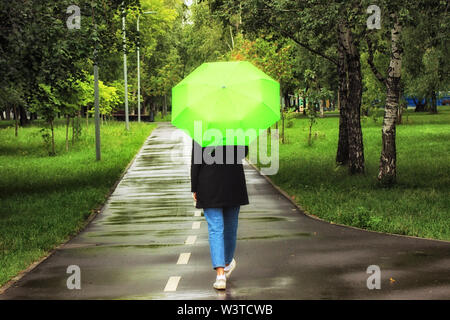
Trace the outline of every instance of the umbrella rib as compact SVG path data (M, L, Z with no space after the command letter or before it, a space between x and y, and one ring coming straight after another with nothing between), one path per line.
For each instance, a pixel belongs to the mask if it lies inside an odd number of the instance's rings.
M246 97L252 100L258 101L258 103L262 103L263 102L261 98L262 97L254 97L247 94L243 92L237 91L237 90L232 88L228 88L229 90L234 92L238 94Z

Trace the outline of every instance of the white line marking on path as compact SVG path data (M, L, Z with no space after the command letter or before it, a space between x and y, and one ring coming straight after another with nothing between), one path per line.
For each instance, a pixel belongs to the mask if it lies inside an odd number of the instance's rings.
M177 264L187 264L189 260L191 253L181 253L177 262Z
M192 228L193 229L200 229L201 221L195 221L194 223L193 221Z
M164 291L168 292L169 291L176 291L178 284L181 278L180 276L173 276L169 278L167 283L164 289Z
M197 236L195 235L190 235L192 236L188 236L185 242L186 245L191 245L195 243L197 238Z

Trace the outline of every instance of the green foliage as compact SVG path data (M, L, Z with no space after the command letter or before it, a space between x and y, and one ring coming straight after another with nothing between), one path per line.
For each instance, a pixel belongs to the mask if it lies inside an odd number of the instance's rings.
M39 112L44 118L48 122L53 121L57 114L60 110L61 102L58 98L54 88L48 85L41 83L38 86L38 90L34 96L33 99L30 110L33 112Z
M39 132L41 135L43 142L43 146L45 151L46 150L50 156L51 154L52 156L51 143L51 133L49 129L47 128L43 128L39 130Z
M25 102L23 98L23 91L18 88L13 87L9 85L10 86L0 87L0 110L3 110L5 107L16 104L14 105L24 104Z
M370 68L367 62L368 56L368 52L361 52L361 67L363 75L363 86L362 103L363 113L370 114L370 111L375 108L384 106L386 98L386 89L385 85L378 80L373 73ZM389 62L389 56L376 52L374 55L374 63L378 70L385 70Z
M141 101L149 101L148 97L155 98L170 94L170 90L175 84L181 80L183 67L179 52L176 48L178 44L177 37L181 22L181 17L182 11L180 1L147 0L140 3L144 11L149 10L156 11L157 14L141 15L140 20L141 68L141 84L142 88L141 93L142 97ZM136 58L135 54L132 54L132 60L133 71L138 67L135 64ZM133 80L130 82L137 83L137 74L132 74ZM133 100L137 101L137 93L136 91ZM137 24L132 22L132 26ZM135 22L136 17L132 18Z
M230 58L233 60L246 60L251 62L267 74L278 81L279 81L282 88L295 81L293 77L294 64L295 62L292 57L293 55L293 45L291 41L285 40L280 44L277 43L270 40L270 35L266 39L261 37L253 41L244 38L242 34L238 34L235 39L235 45L233 49L230 53Z

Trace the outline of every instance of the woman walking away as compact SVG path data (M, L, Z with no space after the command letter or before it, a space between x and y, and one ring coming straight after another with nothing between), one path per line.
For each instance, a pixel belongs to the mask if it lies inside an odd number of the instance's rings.
M234 255L236 243L238 224L238 217L241 205L249 204L242 159L248 154L248 146L228 146L202 147L193 140L191 163L191 191L196 202L196 208L202 208L208 225L209 241L212 265L217 274L213 287L217 289L226 289L226 281L236 266Z

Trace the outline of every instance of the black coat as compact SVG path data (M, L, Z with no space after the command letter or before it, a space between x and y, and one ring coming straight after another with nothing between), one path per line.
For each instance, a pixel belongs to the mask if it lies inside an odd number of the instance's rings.
M232 146L202 147L193 140L191 159L191 192L197 192L197 197L196 208L210 208L243 205L249 204L244 171L242 163L242 159L248 154L248 146ZM217 158L215 163L211 163L211 158L206 158L202 156L206 150L213 158L217 153ZM194 155L195 151L197 156L194 164ZM230 158L234 151L234 159ZM226 163L227 157L228 153L228 163ZM221 153L224 158L220 157Z

